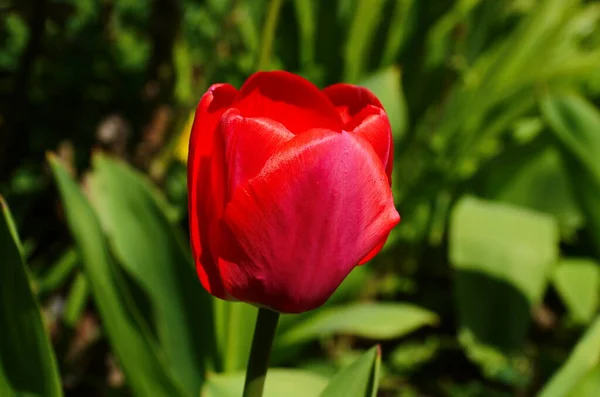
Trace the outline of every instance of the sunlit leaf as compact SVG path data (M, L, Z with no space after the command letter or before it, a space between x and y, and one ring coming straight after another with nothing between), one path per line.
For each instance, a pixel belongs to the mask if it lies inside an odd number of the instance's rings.
M379 371L381 355L379 346L375 346L359 357L355 362L344 368L332 378L320 397L375 397L377 393L379 381Z
M131 297L124 288L123 276L113 261L98 220L90 204L64 167L55 158L50 158L50 164L61 196L69 227L79 252L85 272L90 283L90 288L112 347L126 376L128 384L136 396L178 397L189 396L171 376L169 367L163 358L163 354L141 316L138 308Z
M555 287L575 321L586 324L592 321L598 310L600 302L600 264L592 260L584 259L567 258L560 261L554 272L553 279L553 283Z
M466 197L457 204L451 216L450 229L449 255L455 271L456 301L461 329L473 334L478 341L495 346L503 351L512 351L521 348L529 326L531 308L539 302L546 288L552 265L557 261L558 249L558 228L555 220L547 215L518 207Z
M318 396L325 388L327 384L327 379L321 376L311 372L301 370L285 369L270 369L267 374L264 391L264 397L305 397ZM245 373L241 372L239 373L218 375L214 374L210 376L201 393L200 397L238 397L242 395L243 388L245 377Z
M206 366L213 356L212 335L212 299L200 285L193 264L187 241L168 219L150 183L128 166L98 155L94 162L94 173L90 183L92 202L98 210L98 215L117 257L148 298L153 312L151 320L169 363L174 369L175 376L183 383L190 394L194 394L200 387Z
M565 363L542 390L538 397L597 397L600 384L600 318L597 318L593 324L578 343Z
M224 372L230 372L242 370L246 367L250 351L253 336L253 332L258 312L258 308L246 303L225 301L220 299L214 299L215 330L217 347L221 363L221 370Z
M335 334L346 334L380 340L398 338L410 333L421 327L434 325L439 321L436 314L425 309L409 304L379 302L381 303L358 303L321 309L313 315L295 325L278 336L275 343L282 347L287 345L306 341Z

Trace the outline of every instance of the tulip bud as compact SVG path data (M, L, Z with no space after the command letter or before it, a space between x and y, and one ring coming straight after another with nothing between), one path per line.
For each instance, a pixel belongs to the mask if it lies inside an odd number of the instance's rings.
M354 267L373 258L383 246L391 229L401 220L394 206L390 185L393 160L393 142L388 118L379 100L368 90L347 84L336 84L321 91L305 79L287 72L258 72L248 79L239 91L227 84L214 84L202 98L197 108L191 134L188 161L189 216L192 250L201 284L213 295L223 299L243 301L285 313L295 313L314 309L326 301Z

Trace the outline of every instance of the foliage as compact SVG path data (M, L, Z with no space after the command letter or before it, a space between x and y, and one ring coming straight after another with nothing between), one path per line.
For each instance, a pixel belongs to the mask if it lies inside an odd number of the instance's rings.
M596 396L599 385L600 215L600 3L590 0L284 0L280 10L269 69L284 69L303 75L321 87L342 81L363 85L377 94L388 112L395 140L393 195L402 220L375 261L356 269L325 306L313 312L282 317L266 388L267 395L297 392L326 396ZM249 305L219 301L208 296L197 281L187 243L186 150L192 112L203 91L213 82L230 82L238 87L257 66L269 0L0 0L0 191L11 209L12 218L3 204L0 226L0 395L73 395L196 396L239 395L257 310Z

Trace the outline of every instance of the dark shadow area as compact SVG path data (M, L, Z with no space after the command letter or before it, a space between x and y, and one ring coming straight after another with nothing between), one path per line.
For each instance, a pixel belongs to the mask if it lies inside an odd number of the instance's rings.
M455 275L455 296L459 322L462 326L473 334L479 342L495 347L506 354L522 349L531 321L531 307L530 303L523 293L507 282L481 273L467 270L456 270Z

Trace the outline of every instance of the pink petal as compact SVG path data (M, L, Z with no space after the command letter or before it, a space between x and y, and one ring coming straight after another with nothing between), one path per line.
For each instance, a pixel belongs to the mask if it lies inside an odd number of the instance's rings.
M271 119L282 124L292 133L297 134L313 128L325 128L337 131L341 130L342 124L339 114L328 99L320 90L307 80L299 76L283 71L274 71L272 72L258 72L251 76L244 84L240 90L234 104L241 111L241 115L255 118L262 117Z
M198 275L202 284L209 293L225 299L226 295L211 247L214 243L209 239L216 226L217 218L224 208L223 193L224 166L223 161L223 146L222 137L218 136L218 127L219 120L224 112L232 103L238 91L233 86L226 84L214 84L202 97L197 108L190 138L188 161L188 199L190 238L195 262Z
M285 144L266 164L259 174L237 189L226 208L223 220L223 238L220 253L226 263L222 271L226 289L237 299L267 306L282 312L300 312L316 308L325 302L351 270L377 246L399 220L399 216L395 209L389 184L380 161L371 146L362 138L351 133L316 130L297 136Z
M236 188L258 174L266 162L280 146L295 136L281 124L275 121L263 118L250 118L242 117L238 109L232 108L225 113L221 120L221 129L224 136L226 148L226 159L228 179L228 192L226 201L230 199Z

